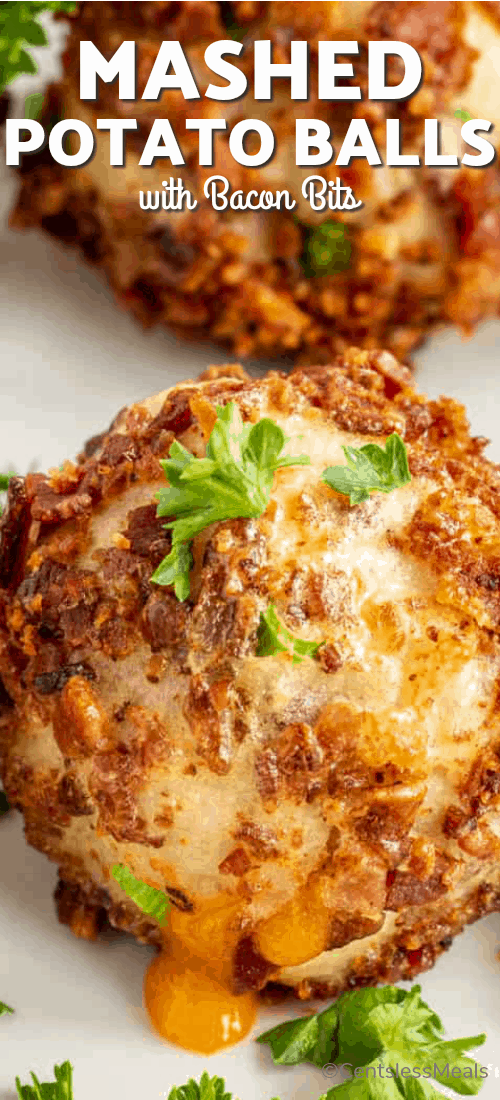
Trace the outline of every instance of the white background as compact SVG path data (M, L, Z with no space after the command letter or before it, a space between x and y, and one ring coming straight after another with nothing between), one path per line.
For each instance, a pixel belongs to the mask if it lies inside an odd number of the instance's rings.
M274 1068L268 1050L250 1041L212 1059L198 1058L161 1043L150 1033L141 1005L142 976L151 952L125 938L97 944L84 944L56 923L52 895L57 873L44 857L24 845L20 821L12 814L0 823L0 998L15 1007L16 1015L0 1019L0 1100L15 1100L14 1079L18 1073L25 1083L32 1068L42 1080L52 1079L52 1065L69 1058L75 1065L75 1100L155 1100L206 1068L225 1077L229 1089L241 1100L268 1100L277 1094L283 1099L314 1100L331 1085L313 1067ZM0 469L54 466L75 453L83 441L109 423L118 408L186 377L193 377L210 362L222 362L232 358L221 350L182 343L160 330L143 331L125 314L119 311L98 275L38 233L15 234L6 228L6 213L12 201L15 183L6 177L0 181ZM500 1076L495 1080L494 1067L500 1067L500 914L472 926L422 981L424 995L443 1018L451 1037L487 1031L489 1040L478 1056L494 1068L480 1095L486 1100L496 1100L500 1094ZM445 392L467 403L474 432L494 439L488 454L500 461L500 322L484 325L474 339L464 343L455 332L442 332L417 357L419 386L433 397ZM290 1008L264 1012L255 1033L286 1015Z

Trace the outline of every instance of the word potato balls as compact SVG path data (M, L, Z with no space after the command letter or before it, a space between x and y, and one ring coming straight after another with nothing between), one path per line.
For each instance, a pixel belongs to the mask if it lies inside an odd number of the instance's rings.
M58 912L79 936L93 937L105 920L165 949L176 961L176 989L184 967L216 968L232 1000L274 982L306 998L360 985L406 979L429 967L466 923L500 907L500 726L498 698L500 667L500 470L481 455L485 440L471 438L463 408L450 399L428 400L414 389L410 375L389 353L351 350L333 364L251 378L239 367L210 368L197 382L185 382L120 412L111 426L61 469L12 479L0 532L0 641L2 778L9 800L23 812L27 840L59 865ZM157 513L157 495L166 485L160 462L172 455L203 458L214 424L233 401L248 428L267 417L286 434L286 454L311 460L276 469L263 514L213 523L193 538L188 593L152 581L153 574L172 550L174 536ZM346 464L342 447L381 446L396 432L406 447L411 480L355 502L321 478L326 466ZM111 874L116 863L170 898L171 907L164 928L142 912ZM271 608L301 649L259 643L262 620Z
M267 3L147 3L80 3L71 23L61 82L50 89L40 120L48 130L58 119L77 118L87 123L96 135L96 153L84 167L68 168L55 164L47 150L23 157L21 191L12 223L19 227L40 226L104 270L119 303L146 325L163 323L182 336L220 341L240 356L277 356L324 364L353 344L366 349L384 346L403 358L438 325L453 322L469 332L480 319L497 313L500 296L499 176L496 163L481 169L460 166L466 147L460 136L462 121L470 116L500 123L500 101L493 49L499 41L496 3ZM321 119L329 125L337 154L352 118L365 118L382 156L385 150L387 118L401 121L403 153L423 153L425 118L440 120L443 151L458 155L459 167L445 168L414 167L371 167L365 159L353 158L349 167L298 168L295 163L295 121L301 117ZM99 83L97 103L82 102L79 97L79 40L92 41L105 57L111 57L124 39L138 43L138 98L142 93L163 39L180 40L202 98L186 101L180 91L166 90L157 102L120 102L117 83ZM243 54L229 59L248 75L251 88L254 40L271 40L273 63L288 63L292 39L310 42L311 95L308 101L290 100L290 81L274 78L272 101L254 100L251 90L234 102L214 102L203 95L213 75L203 63L207 44L231 37L243 42ZM370 101L367 97L367 46L370 41L406 41L421 54L425 75L419 92L405 100ZM351 39L359 43L359 56L347 56L364 97L359 102L317 100L317 42ZM215 210L203 196L204 184L214 173L227 178L231 193L288 188L298 203L294 210ZM228 133L240 119L260 118L272 127L277 151L265 166L248 168L236 163L229 152ZM139 167L139 160L155 117L169 118L186 162L181 168L159 158L152 168ZM300 189L311 172L337 187L351 188L362 208L314 212ZM141 210L139 191L162 194L172 176L199 200L196 210ZM139 129L127 133L125 167L110 167L109 134L96 130L97 118L136 118ZM185 128L191 117L227 120L228 131L214 135L214 166L199 166L198 133ZM403 76L400 60L388 59L388 79L398 84ZM246 151L254 152L250 136Z

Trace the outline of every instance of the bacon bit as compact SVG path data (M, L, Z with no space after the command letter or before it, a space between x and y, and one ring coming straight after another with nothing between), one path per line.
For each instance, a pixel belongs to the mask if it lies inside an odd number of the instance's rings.
M189 405L192 413L198 422L205 440L209 438L217 419L217 415L214 407L206 398L199 394L195 394L189 397Z
M99 609L94 619L94 625L98 631L104 624L110 620L114 612L114 607L110 604L103 603L103 605Z
M247 936L240 940L237 946L233 962L233 992L238 995L264 987L273 972L276 968L260 954L255 947L252 938Z
M81 472L77 466L68 459L63 463L62 468L55 467L48 470L47 482L51 489L57 490L63 490L71 485L77 484L81 477Z
M166 673L167 669L167 662L165 656L161 654L153 654L150 659L146 668L146 676L149 681L153 683L158 683Z
M116 547L122 550L129 550L131 545L130 540L124 536L121 532L114 532L111 537L111 540Z
M209 697L216 711L220 713L228 706L228 693L229 681L221 680L213 683L209 689Z
M24 651L28 656L36 657L37 653L36 642L37 633L36 629L33 625L29 625L24 628L21 640L21 644Z
M320 648L318 655L320 665L323 671L330 674L337 672L342 665L342 659L338 651L334 645L330 644L326 644Z
M216 381L220 379L231 378L247 381L251 378L240 364L230 363L231 364L212 365L200 374L199 381Z
M174 818L173 809L170 807L165 807L161 812L155 815L154 820L155 824L162 828L171 828L174 822Z
M27 562L27 572L35 572L39 569L42 564L43 560L43 555L39 550L35 550L30 556Z
M261 860L263 860L278 855L277 836L273 829L267 826L243 819L234 834L235 839L244 839L254 855Z
M24 615L20 607L15 607L12 613L7 615L7 621L9 626L14 632L19 633L23 628L25 620Z
M226 285L233 286L241 284L248 272L248 266L244 263L235 261L225 265L220 272L220 278L222 283Z
M277 374L272 374L269 379L269 396L270 406L284 413L290 413L292 406L292 402L295 397L287 379L284 379Z
M238 877L244 875L249 869L251 865L251 861L245 849L240 846L228 854L225 858L219 865L218 869L221 874L230 874Z
M409 861L409 869L420 879L424 880L431 877L435 872L436 854L435 845L421 836L413 840Z
M105 922L108 897L106 891L96 888L91 891L87 891L76 883L60 880L55 893L55 898L60 922L70 927L72 932L81 939L95 940Z
M31 602L30 607L31 612L36 614L41 613L43 605L43 598L41 593L36 594Z
M54 736L63 755L71 759L91 755L107 735L108 725L106 713L99 700L96 693L85 678L81 676L74 676L69 679L63 688L54 714Z
M235 255L243 255L248 249L250 241L241 234L237 233L225 232L220 236L220 243L227 253Z

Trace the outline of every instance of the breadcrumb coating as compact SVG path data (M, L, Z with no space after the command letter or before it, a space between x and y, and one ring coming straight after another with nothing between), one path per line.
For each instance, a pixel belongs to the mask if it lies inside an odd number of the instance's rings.
M77 935L93 937L105 920L149 942L160 942L160 930L125 897L110 873L117 861L171 898L170 931L194 954L225 959L234 992L277 985L306 998L364 984L408 978L430 966L467 922L500 907L500 744L498 690L500 667L500 470L483 456L484 440L471 438L463 408L445 397L433 402L416 392L409 373L389 353L351 350L333 364L251 378L239 367L210 368L198 382L188 382L121 411L108 431L91 440L78 460L52 472L12 479L0 532L0 642L2 779L10 801L24 813L27 841L60 865L59 914ZM309 454L311 465L277 470L268 507L262 517L214 524L194 539L190 599L180 604L171 589L153 585L151 575L170 547L170 535L156 515L155 496L163 481L159 463L175 439L202 456L217 406L235 400L246 422L272 417L290 438L291 453ZM412 479L408 485L354 506L320 480L324 467L343 460L341 446L383 441L396 430L406 443ZM323 644L316 658L295 663L285 654L256 656L260 614L271 604L294 635Z
M21 228L39 226L103 269L120 304L145 325L164 324L183 337L215 339L242 357L277 357L324 364L353 344L365 349L385 347L404 360L436 326L453 323L469 333L482 318L497 315L500 294L499 168L373 168L356 158L348 169L295 167L295 118L312 117L328 122L337 153L351 118L366 118L378 148L384 151L386 118L401 120L404 152L422 152L425 117L441 119L444 150L463 152L455 109L499 123L498 77L489 54L498 36L497 5L462 3L195 3L82 3L72 21L61 83L49 90L42 122L49 128L57 118L78 117L95 129L96 117L138 118L138 131L127 133L127 160L124 168L109 168L109 136L96 132L96 154L86 166L70 170L54 163L47 151L24 157L21 193L11 224ZM203 97L210 76L202 61L207 43L234 33L241 37L246 50L237 62L250 77L254 39L271 39L274 62L289 61L290 40L307 38L311 46L311 96L307 102L290 101L286 83L277 80L271 102L256 102L250 92L235 102L214 102ZM117 84L101 84L97 104L81 103L78 90L79 46L81 39L92 39L106 57L126 38L138 41L138 95L142 93L162 38L180 40L203 98L186 102L179 91L166 91L158 102L119 102ZM425 76L419 92L403 102L367 100L367 42L387 39L408 41L421 53ZM317 100L317 40L353 38L361 44L354 71L364 97L360 102L328 102ZM233 190L288 188L298 204L294 211L215 211L203 197L204 182L213 174L225 175ZM263 118L275 132L277 151L266 167L245 169L229 154L228 133L236 121L250 117ZM343 224L351 250L347 269L314 275L304 262L312 229L331 219ZM333 182L338 176L365 205L356 211L314 212L301 194L301 183L312 171ZM174 169L167 160L150 169L139 168L139 158L155 116L168 116L180 143L187 165ZM162 179L171 173L201 201L195 211L142 211L139 206L139 188L162 189ZM198 165L198 133L184 129L187 118L215 115L228 121L228 131L215 137L215 162L211 169ZM389 79L400 80L399 59L389 61Z

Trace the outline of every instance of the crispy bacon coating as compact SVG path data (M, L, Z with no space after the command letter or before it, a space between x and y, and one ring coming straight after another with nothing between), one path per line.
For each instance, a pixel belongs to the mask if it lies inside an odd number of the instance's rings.
M55 165L47 151L24 158L21 193L12 223L19 227L40 226L105 271L119 303L146 325L162 323L187 338L209 337L232 348L239 356L291 357L301 362L328 363L352 344L368 349L383 346L404 359L438 324L453 323L470 332L479 319L497 314L500 295L499 169L495 164L486 169L372 168L355 157L348 169L337 169L335 163L316 169L295 167L295 119L300 116L323 119L329 124L337 153L352 117L365 117L383 157L387 116L401 119L404 152L423 153L424 118L441 118L445 151L464 153L456 108L500 125L497 76L488 57L497 34L496 5L461 3L395 3L82 3L72 23L62 82L50 90L43 120L48 128L59 118L80 117L96 131L96 117L136 117L140 128L128 134L126 167L109 168L108 136L96 132L96 154L85 167L72 170ZM234 103L215 102L203 96L210 75L202 60L208 42L227 37L229 23L239 28L246 49L238 62L251 76L254 39L272 39L275 62L288 61L290 40L307 38L311 45L311 96L307 104L290 100L286 85L276 80L272 102L255 102L250 93ZM120 103L116 84L101 83L98 103L82 104L78 94L79 41L91 38L107 57L126 39L137 40L140 96L163 38L180 39L200 87L202 99L187 103L178 91L167 91L158 102ZM423 58L425 77L420 90L407 101L370 102L366 97L368 41L398 38L414 45ZM361 44L354 71L364 97L359 103L317 101L317 41L355 39ZM215 212L203 196L203 184L213 173L227 177L233 190L288 188L298 204L294 211ZM314 276L303 262L311 230L331 219L344 222L352 253L346 270ZM258 169L239 166L229 154L228 133L237 120L261 116L276 132L276 152L269 164ZM334 181L339 176L365 204L356 211L313 212L301 192L302 181L312 172ZM160 114L170 118L187 164L174 170L168 161L145 170L138 162L154 118ZM159 189L168 176L180 177L200 203L194 212L141 211L138 191ZM199 167L197 133L184 129L188 116L211 117L215 114L228 120L228 131L216 137L214 167ZM400 80L397 59L391 59L390 79Z
M467 922L500 907L500 726L498 696L500 665L500 470L483 457L484 440L471 438L463 409L449 398L431 402L414 390L409 373L387 353L351 350L334 364L252 379L238 367L210 368L205 375L122 411L109 429L60 470L13 480L0 532L0 642L2 778L10 801L24 813L27 840L60 865L59 913L78 935L93 936L104 921L156 943L160 932L123 893L109 872L116 861L169 895L172 904L169 927L192 951L226 957L235 991L277 983L306 997L366 983L407 978L430 966ZM216 405L235 399L246 421L271 416L291 439L291 453L307 453L312 464L277 471L268 507L262 518L218 523L195 538L191 598L181 605L170 589L153 585L150 576L169 548L169 535L156 515L155 496L163 481L159 462L176 438L202 456ZM412 478L409 485L354 507L320 480L325 467L343 460L341 446L383 441L395 430L406 442ZM288 655L256 656L259 616L271 602L294 635L325 644L318 657L294 664Z

